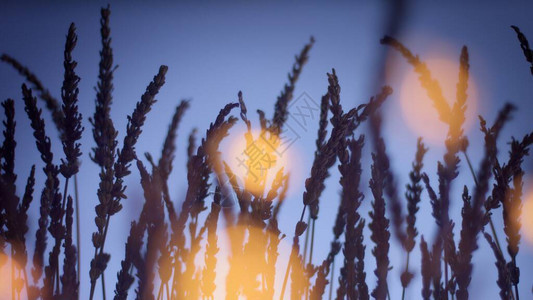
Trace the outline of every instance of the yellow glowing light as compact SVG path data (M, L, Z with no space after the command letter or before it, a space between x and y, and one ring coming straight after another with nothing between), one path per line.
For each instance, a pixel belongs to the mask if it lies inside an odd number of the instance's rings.
M24 276L21 270L15 260L11 259L11 257L7 255L0 253L0 292L0 299L11 299L12 295L12 276L14 273L15 277L15 296L17 297L18 293L17 290L19 290L21 299L27 299L27 296L23 281Z
M254 226L237 225L226 228L220 228L217 232L217 245L219 249L216 255L216 263L214 283L215 287L213 299L248 299L277 299L281 290L289 255L291 251L291 245L287 238L282 238L267 230L263 230ZM266 251L271 240L278 241L276 264L268 264L268 260L272 258L272 252ZM205 267L204 252L195 257L195 265L199 266L196 272L201 272ZM199 290L198 283L193 280L184 283Z
M515 219L520 218L522 225L522 233L527 242L531 245L533 245L533 187L530 187L528 192L524 193L522 211L521 216L515 216L512 218ZM533 180L530 180L529 183L533 183Z
M437 111L433 105L433 101L428 97L427 92L422 86L420 82L418 73L414 72L413 68L409 67L404 75L404 79L400 90L400 98L402 114L407 125L413 130L415 134L424 138L426 142L436 145L441 145L446 137L449 128L439 118ZM456 100L456 95L459 70L459 63L458 54L453 56L447 57L441 55L432 57L424 60L433 78L439 82L443 95L451 108ZM465 132L476 122L478 94L475 82L470 74L467 92L468 97L467 99L466 120L463 128Z
M283 173L286 174L291 171L289 162L291 149L284 143L283 139L268 131L252 130L250 133L241 131L236 131L232 132L225 142L229 145L229 149L223 153L223 159L229 166L238 179L240 184L249 192L258 196L262 196L270 189L270 185L277 172L283 168Z

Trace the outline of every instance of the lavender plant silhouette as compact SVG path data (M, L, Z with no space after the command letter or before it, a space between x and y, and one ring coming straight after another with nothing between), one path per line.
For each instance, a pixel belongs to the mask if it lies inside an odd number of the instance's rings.
M296 57L286 83L274 105L274 114L271 120L260 110L258 130L248 115L243 93L239 91L235 102L225 105L202 136L195 129L188 137L185 197L179 208L169 191L169 177L172 171L180 122L192 104L185 100L179 103L171 120L159 159L147 153L144 158L135 150L145 122L166 80L167 66L162 65L128 117L124 140L119 144L118 131L112 116L114 69L109 6L101 9L101 45L94 113L90 120L95 144L90 154L91 159L100 169L94 216L96 231L89 237L80 235L79 201L77 193L70 193L69 188L80 168L80 139L85 133L79 106L75 53L78 36L73 22L68 29L64 52L64 77L60 102L30 70L12 56L4 53L0 59L26 78L21 90L27 116L43 166L41 175L35 160L21 195L17 192L15 99L4 100L3 141L0 152L0 268L8 268L1 281L10 281L10 290L0 295L13 299L106 299L95 287L114 284L114 299L271 299L275 297L295 299L404 299L415 274L421 274L423 288L415 294L424 299L469 299L469 288L474 268L473 257L479 247L490 247L493 253L500 299L520 299L518 288L520 281L520 267L517 262L521 239L521 212L523 204L524 160L533 141L533 132L509 142L510 148L500 148L498 138L502 129L510 120L515 107L505 103L492 125L480 116L479 124L484 140L483 157L477 169L471 164L467 152L470 142L464 133L469 87L469 52L466 46L461 49L455 102L448 102L440 85L422 59L393 37L385 36L381 43L399 52L413 68L448 131L445 141L446 152L440 162L423 160L429 148L418 138L409 177L410 181L402 195L388 155L391 151L382 132L382 108L394 90L386 85L367 102L346 109L336 69L327 74L328 89L322 97L314 160L303 189L301 213L293 216L294 232L281 232L278 224L291 176L283 167L274 171L275 151L281 146L295 86L310 56L315 41L313 36ZM122 257L113 257L105 248L113 218L127 204L125 178L133 172L139 172L144 201L140 214L131 222ZM318 265L313 263L315 228L327 179L336 165L340 173L340 202L332 231L330 250ZM222 156L221 144L237 122L245 123L244 144L246 175L241 177ZM451 185L458 177L463 155L475 184L463 188L461 218L453 219L449 212L452 195ZM419 203L429 198L437 232L435 236L421 236L418 231ZM93 246L87 282L81 282L79 239L91 240ZM394 267L403 270L398 279L391 271L391 237L401 245L406 264ZM533 74L533 53L524 34L514 25L520 46ZM363 181L362 151L370 146L372 163L368 182ZM60 138L52 137L42 115L41 102L51 116ZM110 259L121 259L121 267L115 279L105 271ZM437 164L437 183L431 181L423 167L429 164ZM401 281L402 295L391 295L389 281ZM39 220L27 217L30 205L39 206ZM504 228L495 227L496 210L501 207ZM27 239L30 222L36 222L35 240ZM359 210L364 200L372 204L368 217ZM371 248L374 263L369 266L365 256L365 248ZM80 295L80 284L90 284L90 295ZM51 145L60 142L64 153L53 153ZM411 260L414 251L421 251L421 262ZM507 161L501 161L497 153L508 150ZM36 176L44 176L44 186L36 186ZM335 268L336 255L342 255L342 266ZM287 259L284 268L277 267L280 256ZM289 250L281 248L283 239L289 239ZM360 128L365 122L370 129L366 136ZM54 155L62 157L60 165L54 163ZM364 228L370 229L370 235L365 237Z

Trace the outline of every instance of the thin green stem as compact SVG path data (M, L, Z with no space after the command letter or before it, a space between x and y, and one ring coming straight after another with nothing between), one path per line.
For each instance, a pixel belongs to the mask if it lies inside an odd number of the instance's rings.
M329 295L328 299L331 300L332 298L332 293L333 287L334 281L333 283L334 278L335 266L335 259L333 259L332 264L330 278Z
M77 178L77 174L75 174L74 177L75 205L76 223L76 235L77 257L77 276L78 286L80 282L81 262L81 257L80 236L80 224L79 203L78 182ZM78 300L79 298L79 292L78 294Z
M313 253L314 245L315 227L315 223L316 219L313 219L312 222L312 230L311 237L310 252L309 259L308 263L310 264L312 263Z
M304 244L303 261L305 262L307 258L308 240L309 236L309 232L307 229L306 232ZM311 220L311 215L309 214L307 219L307 223L309 224Z
M519 298L518 283L515 283L514 285L516 297L516 300L517 300L521 299ZM516 258L513 257L513 265L516 266Z
M312 261L314 244L315 226L315 219L312 219L312 226L311 241L310 248L309 259L308 264L311 265ZM308 299L309 293L309 284L307 284L306 291L306 295L305 299ZM310 223L310 213L309 215L308 224ZM306 234L306 238L309 231L307 229ZM303 259L304 263L305 263L305 258Z
M495 240L498 250L503 254L502 250L497 233L496 232L495 227L492 220L491 216L489 214L489 223L490 225L493 238ZM477 177L474 170L470 160L469 157L466 152L463 152L467 162L473 178L476 186L478 186L478 182Z
M491 217L489 215L489 222L492 233L493 236L497 246L498 250L503 254L501 246L496 232L494 224Z
M406 264L405 271L406 272L408 272L409 268L410 254L410 252L407 252ZM405 292L406 288L404 286L402 289L402 300L406 299L405 298Z
M71 178L66 178L65 183L63 196L62 205L62 211L65 211L66 205L66 201L68 189L69 179ZM63 215L61 218L61 225L63 221Z
M476 187L478 184L478 182L477 177L474 170L470 160L469 157L466 152L463 152L465 157L470 170L474 180Z
M495 242L500 253L503 255L503 253L495 227L491 217L491 215L489 215L489 222L493 238ZM467 161L470 170L476 185L477 186L478 185L478 181L475 173L469 158L466 152L463 152ZM519 300L519 297L517 285L515 285L516 300ZM515 300L515 296L511 289L511 296L513 300Z
M291 266L292 258L293 256L294 248L293 248L290 255L286 270L284 277L284 282L283 280L282 288L280 296L280 300L283 300L285 292L289 274Z
M312 263L313 253L314 245L315 227L315 223L316 219L313 218L312 221L312 229L311 238L310 251L308 264L311 265ZM308 295L309 289L309 282L308 282L306 290L306 294L307 296ZM309 298L306 296L306 300L307 299ZM304 262L305 264L305 259Z
M290 269L294 253L294 247L292 247L292 248L288 263L287 265L281 292L280 299L283 299L286 288L287 283ZM300 218L300 222L303 220L307 205L304 205Z
M101 280L102 284L102 290L103 300L106 300L105 282L105 274L106 273L102 272Z

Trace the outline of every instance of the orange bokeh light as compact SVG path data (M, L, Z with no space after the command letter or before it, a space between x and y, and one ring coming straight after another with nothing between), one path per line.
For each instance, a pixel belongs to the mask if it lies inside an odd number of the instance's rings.
M528 180L524 180L525 186L529 188L524 193L521 216L514 216L513 220L514 219L520 218L522 224L521 231L525 239L529 244L533 246L533 185L532 187L533 182L533 178L529 177Z
M400 89L400 99L402 114L405 121L408 126L415 134L424 138L426 142L435 145L442 145L446 137L449 128L439 118L437 111L427 93L420 83L419 76L410 66L402 78L404 78ZM454 54L453 56L431 55L427 58L422 59L426 64L431 73L432 77L439 82L443 95L451 107L456 100L456 86L458 81L459 65L458 55ZM466 133L477 120L478 93L475 82L470 74L467 93L468 94L465 124L463 128Z
M247 136L246 131L234 130L227 138L224 142L228 146L227 151L223 152L222 156L224 160L229 166L238 179L240 186L253 194L267 193L278 171L283 170L284 175L291 173L291 179L293 176L291 158L293 155L294 147L285 148L282 139L270 133L259 130L251 130L251 136Z
M23 277L24 276L17 262L7 255L0 253L0 265L1 263L0 272L0 299L12 299L12 275L14 274L16 278L15 284L18 280L18 288L20 291L20 299L27 299L26 289L24 288ZM17 288L16 286L15 291L15 297L18 297Z
M290 241L269 231L250 225L238 225L217 229L217 243L218 251L216 255L216 264L214 281L215 285L213 299L246 299L247 295L254 299L279 298L291 247ZM272 240L278 240L276 265L268 264L269 252L265 250ZM196 272L201 272L205 266L204 254L202 250L195 258ZM192 281L183 283L198 288L197 282ZM272 296L269 292L275 292ZM268 276L271 276L269 281Z

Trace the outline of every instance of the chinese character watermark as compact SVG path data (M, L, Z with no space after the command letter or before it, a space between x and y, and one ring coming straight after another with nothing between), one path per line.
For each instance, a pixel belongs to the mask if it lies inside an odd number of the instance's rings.
M301 129L307 132L308 126L308 121L315 121L318 117L320 113L320 106L304 91L300 96L291 102L289 106L289 118L299 125ZM317 118L314 118L316 114Z
M320 106L305 92L290 102L288 109L288 117L278 137L270 133L262 132L258 138L252 141L247 141L246 148L235 158L238 163L238 167L246 171L247 181L251 180L257 184L264 184L268 170L272 169L289 148L301 138L303 133L307 133L309 125L317 122L320 114Z

